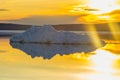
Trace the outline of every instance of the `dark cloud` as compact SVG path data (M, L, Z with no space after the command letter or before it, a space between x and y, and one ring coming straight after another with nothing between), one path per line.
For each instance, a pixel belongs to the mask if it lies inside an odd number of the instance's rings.
M92 11L100 11L97 9L93 9L87 8L83 10Z
M0 11L8 11L8 9L0 9Z
M78 12L83 11L99 11L99 9L94 8L90 8L86 6L82 6L80 7L76 7L75 6L74 11L80 11Z

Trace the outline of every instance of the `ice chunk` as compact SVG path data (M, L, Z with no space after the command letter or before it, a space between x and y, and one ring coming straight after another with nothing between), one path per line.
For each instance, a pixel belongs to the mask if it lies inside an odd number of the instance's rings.
M91 38L87 35L78 34L73 32L67 31L59 31L55 30L52 26L48 25L44 25L46 26L38 27L32 27L24 32L20 34L17 34L11 37L10 41L12 42L16 42L31 43L44 43L59 44L92 44L92 42ZM102 41L101 41L102 43L104 42Z

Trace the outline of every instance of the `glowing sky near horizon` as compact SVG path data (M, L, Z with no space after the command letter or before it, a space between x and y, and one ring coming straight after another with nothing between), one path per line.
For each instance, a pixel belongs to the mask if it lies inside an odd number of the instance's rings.
M54 0L23 0L25 1L21 0L1 0L0 3L1 7L0 5L0 9L5 9L5 11L1 11L0 14L1 15L0 18L1 20L12 19L17 19L26 17L30 16L39 15L44 15L48 16L55 15L64 15L69 14L69 11L73 5L75 5L79 2L76 0L66 0L62 1Z
M22 19L27 17L36 16L62 16L60 15L69 16L77 16L78 18L77 17L76 21L85 22L103 22L107 20L113 20L118 21L119 17L120 9L120 1L114 0L99 0L101 1L95 0L64 0L60 1L62 0L1 0L0 3L0 19L1 21L6 20L15 20Z

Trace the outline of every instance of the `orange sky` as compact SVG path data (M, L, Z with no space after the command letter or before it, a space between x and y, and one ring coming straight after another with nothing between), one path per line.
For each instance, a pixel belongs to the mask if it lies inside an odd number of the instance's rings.
M63 15L68 14L66 15L70 14L69 11L73 5L75 5L79 3L79 1L77 0L66 0L62 1L54 0L2 0L1 2L0 0L0 5L1 5L0 9L6 9L5 11L1 11L0 14L1 15L0 18L1 20L12 19L16 19L30 16L37 15L48 15L46 16L55 15Z
M50 17L50 18L55 17L57 18L62 16L61 21L64 20L65 15L66 16L70 18L71 18L72 23L79 23L94 22L98 22L112 21L119 21L120 6L119 4L120 2L116 0L99 0L101 1L95 0L61 0L63 1L59 0L1 0L0 3L0 20L3 21L9 20L10 21L15 21L19 22L19 20L26 23L26 22L29 23L29 20L37 20L37 22L42 20L36 19L34 18L39 17L41 18L41 16ZM43 17L42 17L42 18L46 19ZM26 20L27 18L27 22ZM69 20L68 18L67 20ZM68 22L69 24L69 21Z

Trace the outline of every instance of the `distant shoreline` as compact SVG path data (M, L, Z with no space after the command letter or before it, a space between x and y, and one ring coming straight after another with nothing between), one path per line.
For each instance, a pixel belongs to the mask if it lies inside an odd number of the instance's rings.
M0 30L0 37L7 37L20 33L24 32L24 30Z
M110 28L108 23L103 23L101 24L89 24L91 25L85 24L65 24L51 25L57 30L71 31L89 31L87 30L91 27L93 27L98 31L110 31ZM19 24L5 23L0 23L0 30L26 30L31 27L33 26L31 25L27 25ZM118 26L120 26L120 23L117 23ZM34 25L37 27L42 27L40 26ZM114 27L116 27L115 25ZM93 25L95 26L92 26Z
M79 32L83 34L87 34L84 32L90 32L88 31L92 32L93 31L89 29L92 28L94 28L98 34L100 38L107 38L111 39L112 38L112 34L109 26L107 23L102 23L104 24L96 24L93 26L88 26L84 24L65 24L51 25L57 30L70 31L74 32L78 32L79 34ZM8 36L6 37L10 36L9 37L16 34L21 33L31 27L33 26L31 25L25 25L19 24L5 23L0 23L0 38L1 36L4 37ZM116 34L120 36L120 32L116 32ZM119 22L117 27L120 26L120 24ZM42 27L40 26L35 26L38 27ZM117 26L113 26L114 28Z

